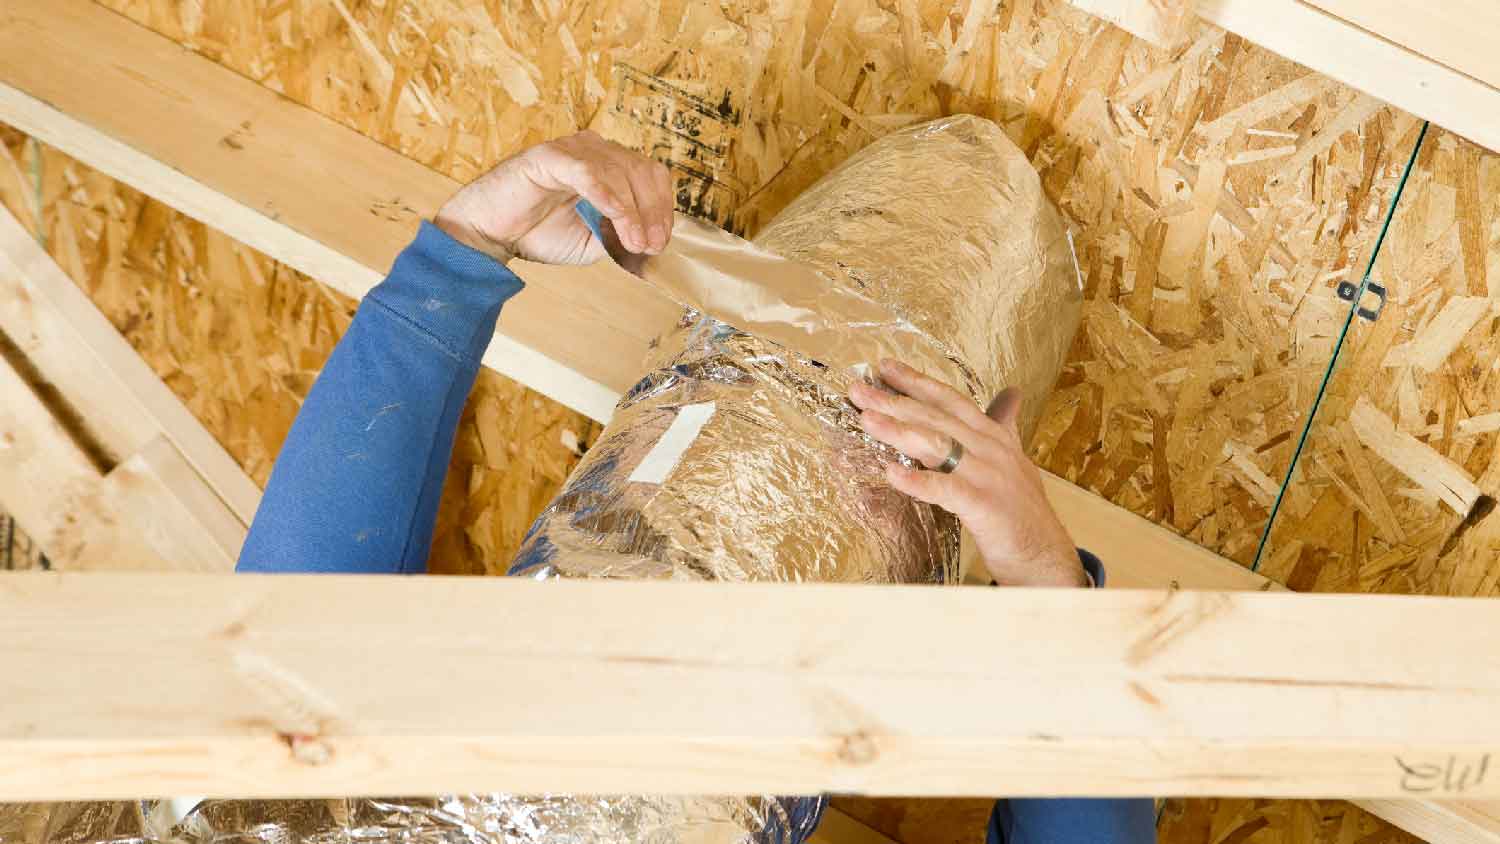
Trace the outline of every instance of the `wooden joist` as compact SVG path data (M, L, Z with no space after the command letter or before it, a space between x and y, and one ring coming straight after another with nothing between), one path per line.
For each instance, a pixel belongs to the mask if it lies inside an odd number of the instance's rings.
M232 796L296 796L464 791L974 795L1204 795L1500 797L1500 655L1469 644L1500 637L1500 615L1491 601L1382 596L639 582L536 582L519 579L17 573L0 579L0 800L123 798L180 793Z
M1301 0L1307 4L1342 19L1374 36L1400 45L1446 67L1469 76L1496 89L1500 89L1500 57L1495 50L1496 39L1500 36L1500 5L1490 0L1433 0L1419 5L1401 0Z
M205 479L239 521L249 524L259 503L260 490L224 449L159 378L83 292L8 211L0 207L0 327L46 381L53 385L68 401L109 456L120 461L145 449L163 435Z
M0 330L25 360L34 377L56 392L51 405L9 364L0 375L0 433L14 446L0 451L0 500L61 568L127 568L222 571L232 567L259 500L260 490L11 214L0 208ZM71 430L58 420L61 410L77 422Z
M8 0L0 29L0 118L110 175L357 299L378 283L424 217L429 217L459 187L456 182L87 0ZM517 268L529 287L506 306L499 331L484 362L492 368L594 418L607 419L619 394L637 380L651 338L675 321L681 309L608 264L573 272L523 263Z
M103 471L78 444L20 372L6 359L0 356L0 499L26 532L42 547L54 565L65 568L87 568L105 564L114 556L142 561L145 566L160 566L160 559L124 522L113 501L102 494Z

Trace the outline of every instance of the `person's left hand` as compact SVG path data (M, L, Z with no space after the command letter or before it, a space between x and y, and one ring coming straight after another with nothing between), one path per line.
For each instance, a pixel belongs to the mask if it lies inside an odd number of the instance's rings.
M860 419L867 433L924 465L926 470L909 469L893 462L887 466L887 480L899 491L954 513L973 536L977 550L994 580L1002 585L1083 586L1090 582L1077 550L1047 498L1039 470L1024 452L1018 427L1020 392L1013 388L1002 391L986 413L955 390L894 360L883 360L878 368L881 380L898 392L889 392L859 381L850 388L850 400L863 411ZM950 474L932 470L946 461L955 442L962 450L958 464Z

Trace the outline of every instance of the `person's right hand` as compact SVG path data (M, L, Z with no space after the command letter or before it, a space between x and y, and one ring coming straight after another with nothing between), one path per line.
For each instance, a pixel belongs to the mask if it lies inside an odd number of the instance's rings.
M505 263L512 257L553 264L586 264L604 258L612 244L600 243L573 208L579 198L587 199L610 221L619 246L631 253L660 253L670 238L675 205L670 174L665 166L586 130L570 136L534 146L504 161L454 195L437 213L433 223L457 240Z
M993 579L1001 585L1084 586L1090 581L1069 535L1047 499L1040 472L1024 452L1018 427L1020 392L1012 387L999 394L987 413L953 389L894 360L881 361L878 375L895 393L861 382L851 387L849 399L862 411L861 420L867 433L926 466L926 470L909 469L893 462L887 468L887 480L899 491L954 513L969 531ZM931 470L945 462L955 441L964 449L957 467L949 474Z

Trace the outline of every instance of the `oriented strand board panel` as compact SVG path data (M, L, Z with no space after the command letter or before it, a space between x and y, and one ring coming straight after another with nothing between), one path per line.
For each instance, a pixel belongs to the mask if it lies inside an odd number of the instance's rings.
M1372 276L1388 289L1386 306L1376 322L1355 320L1294 484L1301 491L1273 532L1265 573L1297 589L1484 596L1500 593L1500 520L1492 503L1500 487L1496 449L1500 444L1500 402L1496 380L1500 359L1500 207L1500 157L1449 133L1435 130L1426 140Z
M1500 654L1464 646L1500 636L1500 614L1489 600L1276 593L755 584L328 576L154 575L146 590L130 575L7 574L0 596L0 796L5 799L111 799L144 793L234 796L322 796L355 793L539 792L816 793L1105 796L1150 793L1498 798L1500 784L1490 760L1500 744Z
M1159 47L1170 48L1177 46L1193 21L1196 0L1068 0L1072 5L1098 16Z
M1432 0L1418 5L1400 0L1300 0L1351 23L1382 39L1397 44L1497 89L1496 96L1500 98L1500 55L1494 48L1500 37L1500 5L1488 0Z

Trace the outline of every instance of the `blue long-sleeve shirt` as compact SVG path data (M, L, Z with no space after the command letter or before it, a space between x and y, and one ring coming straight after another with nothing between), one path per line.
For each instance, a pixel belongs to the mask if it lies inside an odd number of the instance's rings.
M425 221L414 242L399 256L386 280L365 296L349 328L333 352L306 399L284 443L237 564L240 572L410 573L424 571L443 485L460 416L504 302L523 288L522 280L499 262L456 241Z

